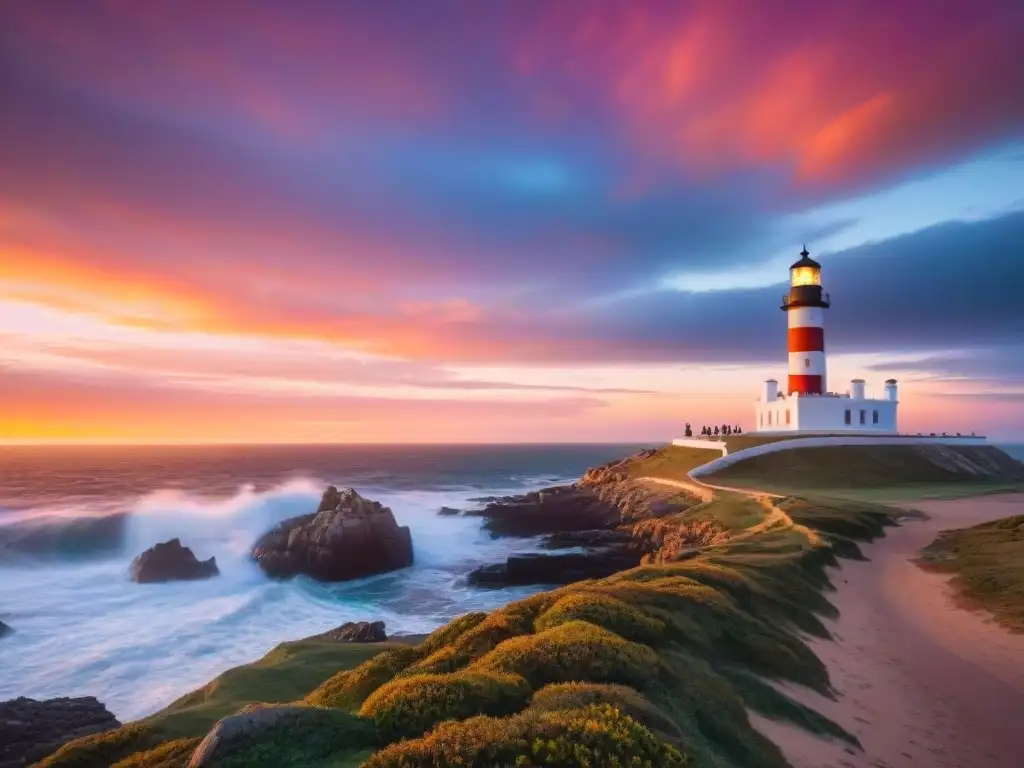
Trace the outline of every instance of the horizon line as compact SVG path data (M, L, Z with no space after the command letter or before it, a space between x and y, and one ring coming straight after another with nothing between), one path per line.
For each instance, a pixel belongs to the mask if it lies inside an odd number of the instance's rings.
M419 446L447 446L510 445L562 445L566 446L587 445L632 445L649 443L670 444L673 437L654 440L589 440L577 441L495 440L447 442L443 441L422 441L402 442L380 441L356 441L342 442L306 441L290 442L225 440L221 441L170 441L160 442L125 440L16 440L10 441L0 440L0 448L13 447L112 447L121 446L144 447L190 447L223 446L248 447L253 446L288 447L307 446L328 447L349 446L383 446L396 447Z

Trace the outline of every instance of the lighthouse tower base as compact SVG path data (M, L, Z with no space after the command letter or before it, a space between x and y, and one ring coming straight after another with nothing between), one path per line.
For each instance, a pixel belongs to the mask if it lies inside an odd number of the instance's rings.
M852 380L849 393L841 394L792 394L788 396L779 392L775 380L769 380L755 407L756 432L760 434L858 434L897 435L897 413L898 403L895 380L886 381L884 397L880 399L865 398L863 380Z

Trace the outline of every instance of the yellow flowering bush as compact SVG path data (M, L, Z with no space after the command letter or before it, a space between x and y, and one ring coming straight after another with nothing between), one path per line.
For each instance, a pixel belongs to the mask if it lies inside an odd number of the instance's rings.
M582 709L592 705L610 704L626 714L642 722L653 730L673 736L679 736L679 728L673 720L654 704L633 688L624 685L576 682L551 684L537 691L533 696L530 703L530 709L534 711L552 711Z
M664 637L666 629L665 623L647 614L643 609L635 607L611 595L596 591L587 590L564 595L537 619L535 626L539 632L573 620L583 620L602 627L627 639L645 643L656 643Z
M373 719L377 726L379 736L388 741L420 735L439 722L450 719L459 719L477 715L507 715L522 710L533 691L521 676L487 671L461 671L452 674L415 676L397 679L381 687L365 701L359 715Z
M648 646L628 641L605 629L585 621L571 621L536 634L517 637L505 641L470 667L492 669L521 675L535 688L554 682L586 680L593 682L616 682L642 687L657 679L662 666L658 655Z
M615 707L604 705L577 710L536 713L529 711L508 718L476 717L458 722L444 723L422 738L394 744L374 754L363 764L362 768L502 768L542 768L549 765L564 768L687 768L695 764L676 747Z

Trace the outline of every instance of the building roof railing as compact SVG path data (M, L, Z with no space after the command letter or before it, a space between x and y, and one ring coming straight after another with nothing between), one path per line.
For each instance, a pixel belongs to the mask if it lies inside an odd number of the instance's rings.
M783 295L782 306L784 308L795 305L800 305L805 303L805 301L798 298L794 298L788 293ZM821 293L821 302L827 305L830 305L830 295L826 292Z

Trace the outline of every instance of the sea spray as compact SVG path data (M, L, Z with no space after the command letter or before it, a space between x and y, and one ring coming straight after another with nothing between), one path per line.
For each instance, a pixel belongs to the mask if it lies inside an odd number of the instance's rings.
M0 564L0 603L17 629L0 649L6 672L0 680L0 699L24 695L38 697L96 695L122 720L146 715L229 667L254 660L282 641L315 634L349 620L383 619L391 632L425 633L461 612L492 607L528 594L529 590L490 592L468 588L464 575L475 566L530 548L530 542L496 540L480 530L479 518L437 516L441 506L469 508L480 487L444 490L398 490L363 486L359 491L392 507L399 522L412 528L416 562L412 568L351 582L324 585L301 577L284 583L266 578L250 559L250 548L259 535L282 520L316 510L323 483L299 477L258 492L252 485L241 485L234 494L220 497L164 488L118 504L21 510L0 523L4 526L52 526L65 532L86 521L109 519L116 511L124 523L118 548L101 547L90 560L62 557L62 551ZM138 585L127 580L130 559L149 546L177 536L201 558L216 556L221 575L201 582ZM518 492L520 487L488 488L493 493Z

